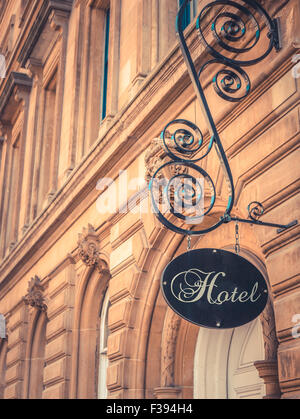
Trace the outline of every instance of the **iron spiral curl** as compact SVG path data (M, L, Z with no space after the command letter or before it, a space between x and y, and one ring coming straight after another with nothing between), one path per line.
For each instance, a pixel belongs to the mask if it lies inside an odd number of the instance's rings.
M216 74L213 79L213 86L216 93L223 99L227 101L234 102L239 102L246 98L249 94L251 90L251 82L249 77L247 73L240 67L234 64L230 63L226 64L222 61L218 59L208 61L200 70L199 73L199 78L203 71L210 65L215 64L213 65L219 64L224 66Z
M244 68L261 62L274 49L279 50L278 26L276 20L272 20L263 7L254 0L216 0L205 5L198 16L196 25L200 37L211 58L197 71L184 36L184 18L186 9L190 0L184 0L177 15L176 22L176 30L182 54L211 136L207 149L201 154L204 141L202 131L193 123L183 119L177 119L167 124L161 134L162 147L170 160L157 169L149 183L152 205L155 215L164 226L177 233L190 236L205 234L230 221L235 199L235 190L233 176L210 108L205 94L204 87L200 79L203 72L213 64L220 68L214 76L212 81L215 92L224 100L238 102L248 96L251 90L251 82ZM213 217L199 229L204 217L212 211L216 201L216 188L209 174L197 163L209 154L214 144L228 188L228 201L224 214L218 218ZM264 213L261 203L255 202L249 205L248 210L250 219L255 221ZM207 37L207 21L211 31ZM258 52L259 56L253 56L254 48ZM211 12L216 12L214 18ZM260 46L264 42L266 47ZM211 226L211 221L216 223Z
M167 124L161 134L161 138L164 149L170 158L175 161L196 162L204 158L211 150L213 143L213 138L212 138L204 155L199 156L199 152L203 145L203 136L201 130L193 123L184 119L176 119Z
M262 204L260 202L254 201L255 202L251 202L248 206L248 214L250 219L254 221L257 221L264 213L264 208Z
M200 38L211 54L215 58L227 61L238 66L250 66L256 64L261 61L270 53L274 46L274 42L275 32L274 23L262 6L255 1L251 0L241 0L243 4L233 1L218 0L209 3L202 9L198 17L196 24ZM262 29L263 23L259 24L261 19L266 24L269 30L267 35L268 41L265 51L260 55L254 58L241 60L232 57L232 54L239 55L245 54L252 50L258 43L262 36ZM219 8L223 9L216 16L211 24L211 31L216 42L214 47L204 34L203 22L206 15L210 13L213 8ZM231 52L231 57L225 54Z

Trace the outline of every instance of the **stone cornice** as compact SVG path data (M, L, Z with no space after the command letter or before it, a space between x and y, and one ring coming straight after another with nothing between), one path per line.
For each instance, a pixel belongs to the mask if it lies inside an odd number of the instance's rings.
M61 11L69 13L72 11L73 0L48 0L43 2L43 4L33 25L23 46L17 59L21 66L24 67L34 47L37 42L44 27L52 11Z
M2 93L0 97L0 115L2 114L16 86L27 90L30 90L32 86L32 79L30 78L25 74L24 73L12 72L9 76L7 80L4 88Z

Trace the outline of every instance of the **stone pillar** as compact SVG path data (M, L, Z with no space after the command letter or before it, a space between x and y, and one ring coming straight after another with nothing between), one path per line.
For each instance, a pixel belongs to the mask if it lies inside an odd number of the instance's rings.
M107 102L107 114L106 119L111 120L118 111L119 78L120 42L120 34L121 12L121 4L120 0L111 0L110 9L110 25L109 34L110 38L109 45L109 61L108 65Z
M130 95L133 96L138 90L140 85L149 73L151 65L151 2L148 0L137 0L137 34L138 32L137 41L137 52L136 73L133 77L132 84L130 91Z
M34 172L35 164L39 165L40 161L39 148L40 144L36 141L37 137L38 115L40 110L39 105L39 99L42 92L42 61L31 58L27 61L26 65L33 81L28 113L29 115L25 148L25 152L27 157L24 161L24 173L22 189L22 196L23 194L22 202L23 204L20 211L20 228L23 235L28 230L29 226L33 219L33 213L34 197L37 192L34 188L35 182L35 170Z
M154 394L157 399L177 399L181 392L181 388L175 386L175 370L176 350L177 338L180 326L181 320L179 316L175 313L169 310L166 315L162 337L161 366L161 387L159 387L154 389Z
M267 360L265 361L258 361L254 363L254 365L259 373L259 377L263 379L266 387L266 395L263 399L280 399L280 393L281 395L278 376L278 360Z
M160 387L154 389L154 395L156 399L178 399L181 392L181 389L176 387Z
M16 244L20 238L22 231L23 223L21 218L21 214L24 210L24 204L27 198L25 199L23 198L22 193L23 180L25 177L24 167L25 161L25 154L27 147L26 141L28 137L27 134L27 129L29 122L29 112L30 96L32 79L29 79L29 86L17 86L15 90L15 99L23 115L22 125L20 133L20 160L18 163L18 169L17 186L15 192L12 217L13 223L12 236L11 238L12 242L12 246ZM24 197L26 196L24 193Z
M278 361L277 357L278 343L276 333L276 329L273 306L270 300L269 300L267 305L260 317L263 332L264 344L265 360L260 361L256 361L254 364L258 372L260 377L264 380L266 390L266 394L265 399L279 399L281 394L279 382L278 371Z
M60 167L61 140L62 120L62 116L64 100L66 65L68 37L69 21L70 11L53 10L49 17L50 26L52 30L59 33L61 45L57 71L57 80L55 104L55 115L53 131L53 146L51 147L50 166L50 183L49 188L48 201L52 200L59 186L58 177L61 170ZM64 167L66 175L68 173L68 167Z
M5 146L5 160L2 175L7 177L4 182L6 187L2 188L4 196L2 198L2 234L1 253L5 253L7 246L11 249L15 246L18 240L18 235L20 220L20 211L24 202L21 198L25 149L25 142L29 112L28 112L30 92L32 85L32 79L23 73L16 72L12 72L6 80L6 85L1 96L0 114L3 122L1 131L7 140ZM18 115L18 111L21 115L14 121L12 115ZM15 188L14 195L10 195L10 191L13 186ZM13 181L15 185L10 184ZM11 172L13 176L9 175ZM18 151L16 154L13 152Z

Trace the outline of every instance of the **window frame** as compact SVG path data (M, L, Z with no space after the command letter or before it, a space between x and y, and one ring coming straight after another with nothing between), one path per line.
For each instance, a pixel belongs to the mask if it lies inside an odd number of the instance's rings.
M101 99L101 114L100 121L102 122L105 118L107 114L107 103L108 81L108 75L109 53L109 49L110 27L110 9L109 7L106 11L105 20L104 39L104 43L103 66L102 86Z
M109 298L108 291L106 291L103 301L100 314L100 324L99 343L98 378L98 392L97 390L98 399L107 399L108 393L106 382L108 364L107 349L107 343L109 334L108 323L108 315L110 304Z
M187 28L187 27L192 21L195 18L197 10L197 2L196 0L192 0L192 1L188 3L183 18L183 30ZM185 0L178 0L178 9L179 9Z

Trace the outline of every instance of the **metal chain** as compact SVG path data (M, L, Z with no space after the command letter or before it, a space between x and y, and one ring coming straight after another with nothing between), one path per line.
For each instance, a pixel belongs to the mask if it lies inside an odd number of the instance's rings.
M191 236L189 236L191 235L187 236L187 250L189 251L191 248Z
M238 254L239 256L240 251L239 234L239 226L238 222L236 222L235 229L235 239L236 241L235 246L235 250L236 254Z

